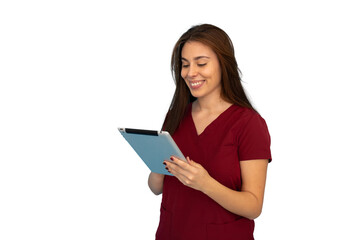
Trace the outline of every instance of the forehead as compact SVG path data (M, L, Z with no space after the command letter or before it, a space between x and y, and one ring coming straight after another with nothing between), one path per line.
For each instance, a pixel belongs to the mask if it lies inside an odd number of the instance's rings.
M210 58L216 57L216 55L214 51L208 46L200 42L195 41L191 41L185 43L182 49L181 56L181 57L186 59L189 60L198 58L201 56L207 57Z

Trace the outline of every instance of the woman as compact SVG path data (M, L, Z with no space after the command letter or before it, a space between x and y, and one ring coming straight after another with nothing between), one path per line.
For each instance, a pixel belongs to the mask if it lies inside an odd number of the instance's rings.
M164 122L163 129L170 132L186 159L179 159L174 156L164 162L166 169L175 176L166 176L152 172L149 176L149 187L156 194L163 193L161 208L160 222L155 239L162 240L182 239L189 240L215 239L219 240L246 239L253 239L254 219L260 215L263 203L267 166L271 160L270 139L266 123L254 109L248 99L241 84L240 72L237 65L231 40L225 32L217 27L207 24L203 24L191 28L181 36L174 48L172 56L172 70L176 84L176 88L171 106Z

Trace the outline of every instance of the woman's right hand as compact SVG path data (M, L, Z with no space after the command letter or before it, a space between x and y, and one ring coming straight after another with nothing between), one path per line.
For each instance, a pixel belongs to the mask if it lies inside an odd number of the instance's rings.
M157 195L161 194L163 190L164 174L154 173L156 172L152 172L149 174L148 183L149 187L152 192L156 195Z

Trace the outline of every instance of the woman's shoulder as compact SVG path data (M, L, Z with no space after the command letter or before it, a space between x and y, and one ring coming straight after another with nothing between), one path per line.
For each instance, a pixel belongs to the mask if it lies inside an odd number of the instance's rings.
M250 127L261 127L265 125L266 127L266 123L265 121L259 113L253 109L248 108L236 105L232 106L233 109L231 115L231 119L232 125L236 128L245 129L243 128Z
M245 107L244 107L237 105L233 104L235 105L232 106L233 110L232 116L237 119L239 120L243 120L245 121L253 118L257 118L261 117L259 113L253 109Z

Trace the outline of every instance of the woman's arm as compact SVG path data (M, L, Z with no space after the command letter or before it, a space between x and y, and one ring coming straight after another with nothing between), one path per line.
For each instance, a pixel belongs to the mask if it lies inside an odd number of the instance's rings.
M185 185L203 192L227 210L233 213L250 219L254 219L258 217L262 210L268 160L263 159L257 160L241 161L240 164L241 168L242 186L241 191L235 191L223 185L210 176L204 168L199 164L187 158L187 163L179 159L173 157L173 162L165 161L170 172L180 180Z
M268 160L249 160L249 161L240 161L241 169L242 183L241 192L230 189L221 184L212 178L206 186L203 191L206 194L226 209L238 215L251 219L255 219L261 214L263 203L267 168Z
M160 174L152 172L149 174L148 183L149 187L152 192L156 195L157 195L161 194L163 190L163 186L164 176L163 174Z

